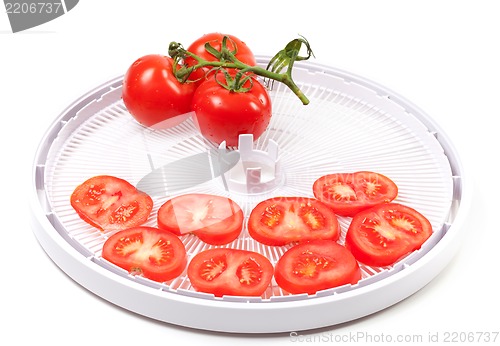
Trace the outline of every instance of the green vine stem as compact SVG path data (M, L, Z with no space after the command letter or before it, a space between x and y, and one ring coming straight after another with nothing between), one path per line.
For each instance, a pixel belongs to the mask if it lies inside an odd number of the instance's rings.
M206 67L214 69L233 69L237 70L233 83L231 83L231 90L238 92L244 92L249 90L237 89L242 86L247 79L246 77L249 72L262 77L268 86L277 81L282 83L288 87L301 101L306 106L310 101L293 80L292 75L293 66L296 61L306 60L314 56L308 41L302 37L292 40L270 60L266 68L248 65L236 59L237 47L232 51L228 49L227 44L228 37L224 36L222 42L220 52L208 43L204 46L208 52L216 57L217 61L208 61L184 49L180 43L175 42L171 42L169 46L169 54L174 60L174 71L178 80L183 83L187 82L190 75L193 70ZM186 66L181 63L188 57L190 57L196 60L196 64L192 66ZM299 55L303 45L308 53L304 56Z

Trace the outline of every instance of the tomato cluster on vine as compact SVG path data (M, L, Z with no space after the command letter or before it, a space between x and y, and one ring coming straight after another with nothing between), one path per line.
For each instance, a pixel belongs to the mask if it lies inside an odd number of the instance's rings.
M122 99L130 114L142 125L155 128L167 128L175 125L189 117L193 117L194 122L203 136L216 143L226 142L227 146L236 146L239 134L253 134L255 140L268 128L272 113L271 101L266 87L251 73L243 75L241 80L237 79L239 70L234 68L212 67L210 63L224 64L224 57L216 53L226 50L239 62L248 66L256 66L256 60L254 54L246 44L235 36L218 33L210 33L203 36L193 42L187 49L188 53L179 64L173 57L156 54L143 56L134 62L125 74L123 82ZM189 72L186 76L180 78L178 72L182 67ZM199 61L207 62L205 66L197 67ZM212 51L206 49L208 44Z

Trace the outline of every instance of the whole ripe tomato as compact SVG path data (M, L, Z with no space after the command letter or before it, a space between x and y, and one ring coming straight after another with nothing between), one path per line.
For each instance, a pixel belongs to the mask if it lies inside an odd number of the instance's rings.
M192 83L180 83L173 73L173 62L172 58L166 56L153 54L144 56L135 61L129 68L124 77L123 83L122 98L125 105L132 116L140 123L148 127L165 128L173 126L186 119L191 109L191 102L196 86Z
M219 52L221 48L224 35L229 38L227 41L227 47L231 52L236 50L235 57L243 63L252 66L256 66L256 60L254 55L250 48L245 43L235 36L219 33L210 33L204 35L196 40L188 47L188 51L208 61L218 61L215 57L205 49L205 44L208 43ZM209 67L206 67L192 71L189 80L196 81L203 81L204 77L210 69ZM196 64L196 60L188 56L185 60L185 65L192 66Z
M193 98L192 109L195 113L195 123L204 137L218 143L225 141L227 146L236 146L238 143L238 138L240 134L253 134L254 141L265 131L269 124L272 113L271 101L268 93L265 87L256 79L252 77L244 83L243 87L248 88L251 86L250 90L245 92L233 91L227 89L223 86L226 82L224 73L220 72L205 81L197 88Z

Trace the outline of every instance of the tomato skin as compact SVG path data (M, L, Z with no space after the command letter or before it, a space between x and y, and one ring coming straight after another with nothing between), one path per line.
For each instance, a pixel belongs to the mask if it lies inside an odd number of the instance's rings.
M390 265L411 252L420 248L423 243L432 235L432 227L427 218L413 208L396 203L381 204L359 213L353 218L346 234L345 246L351 251L358 261L371 266L385 266Z
M237 238L242 230L244 217L243 212L237 203L228 198L220 196L207 194L185 194L171 199L167 201L159 208L157 218L159 228L173 233L179 236L186 234L191 233L199 237L203 241L212 245L223 245L231 242Z
M137 189L126 180L112 176L102 175L90 178L75 188L70 198L70 203L81 219L93 226L101 230L114 231L141 225L146 222L152 210L153 204L152 198L145 193Z
M314 294L319 291L348 284L356 284L361 278L361 272L358 263L352 254L344 247L334 241L328 240L316 240L299 244L289 249L278 261L275 267L275 279L277 283L281 288L290 293L295 294L305 293L310 294Z
M343 216L352 217L361 211L369 208L381 203L386 203L390 202L396 198L398 194L398 186L390 179L380 173L365 171L350 173L336 173L323 176L316 180L313 185L313 192L315 197L332 208L336 214Z
M208 61L217 61L217 59L205 49L205 45L207 42L218 51L221 51L222 41L224 36L228 36L230 40L227 40L227 47L231 52L235 49L234 45L236 45L237 52L234 56L242 62L250 66L256 66L256 60L254 55L250 48L241 40L233 35L231 35L214 32L206 34L192 42L190 46L186 50ZM188 80L202 82L211 68L209 67L204 67L193 71ZM192 66L196 65L196 60L188 56L185 60L185 64L188 66Z
M227 146L237 146L239 134L253 134L253 139L257 140L267 128L271 119L272 111L271 101L268 93L264 86L257 80L253 78L253 85L249 92L234 92L226 89L217 82L225 83L224 73L217 73L216 76L209 79L202 83L197 89L193 97L192 109L195 113L195 123L204 137L218 144L225 140ZM245 87L250 86L250 82L246 81Z
M173 234L156 228L143 226L129 228L118 232L114 234L104 243L102 253L103 258L128 271L133 274L141 274L145 277L158 282L164 282L175 278L183 272L187 265L187 257L185 248L182 242Z
M122 98L125 105L132 116L141 124L148 127L165 128L176 125L187 117L187 113L191 112L191 102L196 86L192 83L180 83L173 73L173 62L172 58L162 55L153 54L146 55L136 60L129 68L124 77L123 83Z
M190 262L187 270L188 276L193 287L198 291L207 293L211 293L218 297L225 295L242 296L260 296L265 292L269 285L273 276L274 269L270 261L261 254L251 251L227 248L215 248L203 251L194 256Z
M263 244L273 246L280 246L289 244L295 242L302 242L317 239L321 239L338 240L340 233L340 229L337 217L328 207L321 202L312 198L298 197L275 197L260 202L251 212L248 223L248 231L251 237Z

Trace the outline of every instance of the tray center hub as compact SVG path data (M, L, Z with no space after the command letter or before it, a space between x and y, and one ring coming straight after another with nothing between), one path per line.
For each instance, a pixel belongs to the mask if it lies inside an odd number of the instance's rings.
M228 152L225 141L220 144L219 149L219 162L222 167L230 154L235 154L239 155L239 160L228 170L221 169L223 182L228 191L245 194L258 194L268 192L273 190L281 184L283 175L281 169L278 154L278 144L273 140L268 141L267 151L259 150L253 148L253 134L242 134L239 136L238 149L234 152Z

